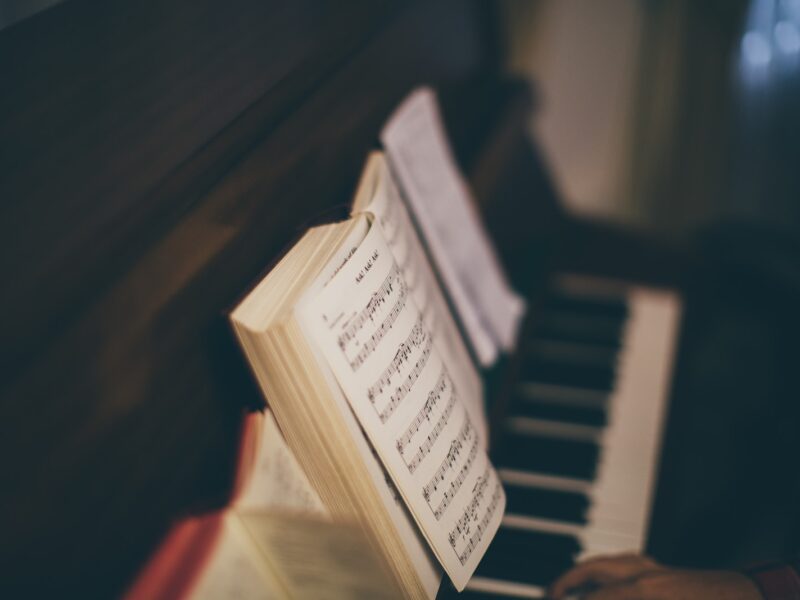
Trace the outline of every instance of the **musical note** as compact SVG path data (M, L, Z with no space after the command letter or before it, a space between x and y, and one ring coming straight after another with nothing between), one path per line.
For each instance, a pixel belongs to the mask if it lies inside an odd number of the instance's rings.
M386 302L388 296L392 292L395 280L400 279L400 270L396 263L395 263L378 289L371 296L366 305L355 318L339 336L337 340L339 347L344 351L348 343L356 338L356 334L358 333L368 320L372 320L373 315L381 305Z
M442 499L437 507L434 511L434 515L437 521L441 519L453 499L459 491L462 485L470 471L473 463L477 455L478 447L478 440L476 436L473 440L467 459L458 474L456 478L451 481L450 486L444 493Z
M432 339L420 317L406 339L399 347L393 359L375 382L367 391L367 396L378 414L381 422L385 423L415 384L426 365L433 347ZM420 356L402 384L396 388L395 392L391 395L388 403L384 408L379 410L375 404L386 388L391 385L392 379L395 375L401 374L403 365L410 360L413 350L420 347L424 341L425 345Z
M430 422L434 409L448 385L451 389L448 402L435 425L417 451L412 460L406 462L409 472L413 474L435 444L441 432L446 426L458 398L446 371L443 366L440 377L434 389L430 391L427 399L402 436L396 441L396 448L405 459L405 451L418 431L423 422Z
M386 334L391 328L405 306L408 295L408 287L396 263L393 263L392 268L379 288L371 297L365 306L347 326L345 330L338 336L337 343L341 351L346 355L348 346L352 341L357 340L358 334L368 321L374 321L375 316L381 306L386 303L397 285L399 289L397 300L389 313L360 349L356 356L348 360L352 371L357 371L375 349Z
M470 503L465 509L461 517L456 522L454 529L450 532L448 538L451 545L454 549L459 538L469 532L470 521L474 520L485 490L488 485L489 470L488 465L483 474L479 476L472 490L473 497Z
M473 499L448 535L449 542L462 565L466 563L474 549L478 546L496 510L502 495L502 487L499 481L496 482L488 506L473 532L472 523L478 521L478 509L484 497L490 479L489 466L486 471L479 477L473 490ZM467 542L460 553L457 549L458 543L466 538Z
M447 472L454 469L454 465L458 462L458 459L464 446L471 437L475 437L473 428L468 416L465 411L465 420L463 425L456 438L452 440L450 448L439 467L430 480L423 488L423 496L430 507L432 495L438 490L441 483L445 480Z

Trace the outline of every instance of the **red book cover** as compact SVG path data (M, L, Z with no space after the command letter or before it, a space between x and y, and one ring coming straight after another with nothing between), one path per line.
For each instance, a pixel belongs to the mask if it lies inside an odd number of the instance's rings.
M143 567L124 596L124 600L176 600L188 596L205 568L219 540L225 508L218 511L185 518L177 522L167 533L154 553ZM259 412L244 414L240 431L233 483L227 506L232 504L248 483L255 460L259 439L263 426L263 415Z

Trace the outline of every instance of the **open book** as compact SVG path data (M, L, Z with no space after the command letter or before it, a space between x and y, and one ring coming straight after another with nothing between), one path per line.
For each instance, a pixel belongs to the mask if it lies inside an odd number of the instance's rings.
M232 323L265 396L301 465L334 517L360 523L400 588L412 597L433 597L438 589L440 564L458 590L464 588L499 526L505 507L505 494L486 452L486 424L479 376L467 353L382 154L371 154L355 198L353 219L310 229L231 314Z
M242 430L236 480L228 508L185 518L174 525L125 595L125 600L215 600L222 598L317 600L323 596L354 600L364 598L388 599L400 596L400 592L383 566L374 556L371 547L357 523L334 522L286 444L270 411L266 410L246 416Z

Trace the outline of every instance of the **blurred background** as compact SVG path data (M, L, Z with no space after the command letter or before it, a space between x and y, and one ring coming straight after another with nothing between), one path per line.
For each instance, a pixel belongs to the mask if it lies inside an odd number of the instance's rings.
M513 0L503 3L510 47L509 69L534 79L540 91L542 108L531 127L545 151L565 199L573 210L647 229L657 234L681 238L709 222L740 218L796 231L800 220L797 172L800 114L800 2L793 0L674 1L607 0L602 2Z

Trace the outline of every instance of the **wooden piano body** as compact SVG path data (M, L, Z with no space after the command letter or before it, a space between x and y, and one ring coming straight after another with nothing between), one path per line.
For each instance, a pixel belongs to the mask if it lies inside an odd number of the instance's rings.
M241 408L260 400L230 335L224 312L287 244L315 219L329 218L348 203L364 160L390 110L415 86L429 83L441 91L450 135L517 287L534 297L552 271L570 270L676 285L685 265L678 254L633 235L569 217L561 209L546 167L524 133L536 100L526 85L504 79L496 4L477 0L298 2L179 0L140 2L70 0L0 33L0 149L2 377L0 392L0 454L3 588L89 597L120 594L176 515L223 501L229 487Z

